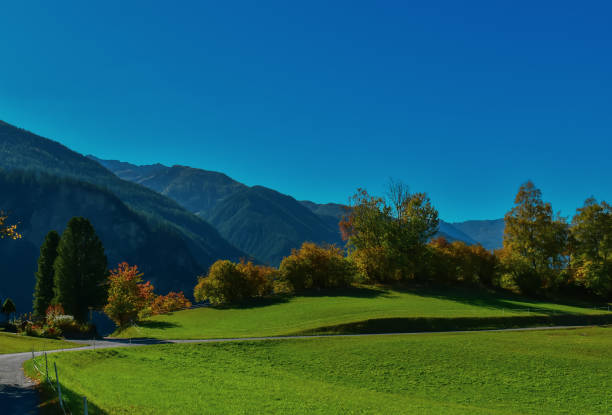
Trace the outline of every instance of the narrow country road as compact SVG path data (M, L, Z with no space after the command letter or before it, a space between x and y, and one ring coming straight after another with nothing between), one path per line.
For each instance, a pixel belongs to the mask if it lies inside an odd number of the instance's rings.
M591 326L555 326L553 327L542 327L464 331L427 332L394 333L372 334L318 335L304 336L288 336L214 339L178 340L137 339L139 340L106 338L102 340L70 340L74 342L83 344L83 347L46 351L50 353L90 350L105 348L132 347L161 344L206 343L219 342L252 341L294 339L305 339L331 337L391 336L400 335L451 334L487 332L527 331L538 330L573 329ZM0 406L2 415L38 415L38 396L34 387L35 383L24 375L23 368L23 363L33 357L31 352L10 354L0 354ZM40 356L43 352L36 352L35 356Z

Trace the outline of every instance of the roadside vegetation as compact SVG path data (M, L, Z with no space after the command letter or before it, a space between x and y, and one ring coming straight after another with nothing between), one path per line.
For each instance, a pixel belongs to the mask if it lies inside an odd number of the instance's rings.
M601 414L609 412L609 376L612 366L610 350L612 335L610 328L481 333L405 335L236 342L209 344L166 345L49 355L50 362L56 362L62 374L63 390L76 414L83 396L88 396L90 414L233 414L256 413L328 414L348 413L491 414L541 413L552 414ZM25 366L32 373L31 362Z

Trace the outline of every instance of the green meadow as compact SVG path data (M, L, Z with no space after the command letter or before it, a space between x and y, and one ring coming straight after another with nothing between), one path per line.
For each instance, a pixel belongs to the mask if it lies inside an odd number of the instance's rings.
M600 324L612 322L612 314L605 307L596 309L592 306L570 305L536 301L522 298L480 291L455 289L420 290L362 287L313 295L263 300L254 300L237 307L219 308L209 307L187 310L154 317L115 335L119 337L146 337L168 339L195 339L315 334L369 333L503 328L545 325Z
M90 414L244 414L277 413L310 414L605 414L612 410L612 328L596 328L497 332L396 335L230 342L150 346L64 353L49 355L50 362L57 362L64 391L73 413L80 413L81 395L88 396ZM32 374L31 361L25 369Z
M37 351L49 350L78 347L83 346L78 344L60 340L32 337L21 335L0 332L0 354L18 353L23 352L28 352L32 350Z

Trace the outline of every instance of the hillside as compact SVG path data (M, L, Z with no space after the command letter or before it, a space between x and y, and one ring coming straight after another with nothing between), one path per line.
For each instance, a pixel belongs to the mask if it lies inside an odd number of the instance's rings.
M270 264L279 264L282 258L290 253L292 248L297 248L305 241L342 244L337 223L335 228L330 221L326 222L291 197L261 186L254 186L249 188L243 189L220 201L210 214L209 221L219 229L220 233L237 246L254 256Z
M204 268L190 252L184 237L172 226L154 221L130 209L118 198L110 192L90 184L71 179L30 172L0 172L0 192L3 196L2 208L12 213L10 219L19 223L19 230L23 235L23 240L0 240L0 261L3 265L0 277L0 297L12 296L21 312L28 311L31 306L34 283L34 274L40 247L48 230L63 231L69 219L75 216L87 217L92 223L103 243L110 268L122 261L137 264L159 291L184 290L190 295L197 276Z
M191 291L196 276L204 272L218 258L238 259L246 255L223 238L213 226L187 210L171 199L140 185L122 180L95 162L58 143L0 121L0 168L2 172L3 198L0 202L0 209L12 212L11 218L19 220L24 239L15 243L0 242L0 256L10 259L10 272L2 275L4 287L8 288L6 280L19 281L21 301L20 306L31 302L31 290L27 296L22 291L33 285L33 272L42 236L51 229L62 230L70 217L80 215L89 217L102 235L108 249L110 266L120 260L130 260L147 270L151 270L158 286ZM108 209L95 207L96 202ZM39 195L35 199L28 195Z
M118 161L97 159L93 156L87 156L110 170L119 177L142 185L171 198L190 211L205 219L217 228L223 237L249 255L269 264L278 265L283 257L289 254L292 248L297 248L305 241L342 244L338 227L338 219L332 216L324 205L315 205L321 207L320 212L314 211L291 197L261 186L250 187L236 181L222 173L182 166L167 167L159 164L140 166Z
M253 300L234 307L209 307L197 308L154 317L120 333L120 337L135 337L185 339L228 338L314 334L340 334L433 331L533 326L538 325L611 323L612 313L604 309L594 309L591 304L577 305L568 305L528 299L523 297L458 287L423 288L363 287L354 287L350 289L322 291L307 295L281 298Z

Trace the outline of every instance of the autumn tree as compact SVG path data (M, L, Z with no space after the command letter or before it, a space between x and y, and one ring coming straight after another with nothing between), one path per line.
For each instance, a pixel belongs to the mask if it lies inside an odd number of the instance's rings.
M361 274L369 281L380 282L417 278L426 274L428 258L427 242L437 232L439 224L438 213L425 193L410 193L406 185L396 182L390 182L386 198L372 196L361 188L350 200L348 213L340 223L342 235L347 242L353 258Z
M567 245L569 232L567 223L564 219L553 213L551 204L542 201L540 190L536 188L532 182L527 182L521 186L515 199L515 205L505 216L505 227L503 241L503 251L501 255L502 262L521 290L526 293L534 293L544 288L552 288L556 282L556 279L567 264Z
M462 241L457 241L449 242L443 237L438 237L429 243L433 258L430 265L431 276L434 281L450 283L456 282L460 283L477 284L487 286L492 286L496 273L497 259L495 255L478 244L474 245L469 245Z
M600 296L608 297L612 296L612 206L604 201L599 203L593 198L589 198L585 202L583 207L578 209L572 221L571 233L572 239L572 265L577 281Z
M142 275L139 271L137 266L130 266L127 262L119 263L116 269L111 270L108 279L108 297L106 305L104 307L104 311L120 328L124 328L129 324L137 320L140 312L151 305L154 300L153 286L149 282L143 283Z
M280 277L290 283L295 290L319 289L345 287L351 284L355 273L355 269L351 263L344 255L341 249L335 246L319 246L310 242L304 242L299 250L294 249L291 254L283 259L279 268Z
M17 224L10 225L7 223L8 215L0 210L0 239L6 238L15 239L19 239L23 236L17 232Z
M272 293L273 289L273 283L278 273L274 268L254 264L251 262L242 261L236 264L228 260L218 260L211 266L207 275L198 277L198 282L194 290L194 296L197 301L207 301L215 305L237 303L245 299L267 295Z
M184 296L183 292L175 293L177 292L170 292L166 295L162 295L156 296L150 306L151 310L151 314L155 315L168 313L188 308L192 306L192 303Z
M40 318L44 317L47 309L53 300L54 294L54 269L53 265L57 257L57 251L60 239L60 235L55 231L50 231L46 236L44 241L40 249L40 255L38 259L38 268L35 274L36 282L34 291L33 310L35 316Z
M103 245L90 222L86 218L76 217L70 220L60 239L57 251L57 257L54 263L54 303L62 304L67 313L74 316L76 320L84 322L87 318L88 307L98 308L103 306L106 295L107 260L104 251Z

